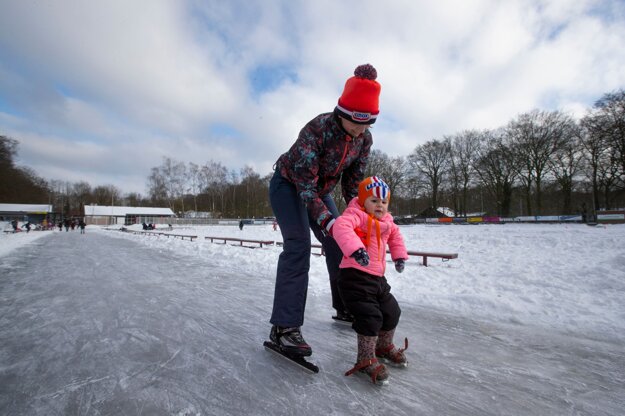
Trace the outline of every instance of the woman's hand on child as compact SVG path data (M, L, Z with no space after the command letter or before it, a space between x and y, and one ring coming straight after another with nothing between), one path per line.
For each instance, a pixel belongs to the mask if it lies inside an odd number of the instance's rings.
M402 273L404 270L405 266L405 262L403 259L399 259L395 261L395 268L398 273Z
M360 248L351 255L350 257L354 258L359 265L364 266L368 266L369 262L369 256L367 252L364 248Z

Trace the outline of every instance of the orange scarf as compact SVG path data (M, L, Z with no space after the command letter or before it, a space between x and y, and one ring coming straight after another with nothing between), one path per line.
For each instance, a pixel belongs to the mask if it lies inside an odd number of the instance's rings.
M384 248L382 243L381 234L381 230L379 221L372 215L367 213L368 217L367 222L367 231L364 237L364 243L367 250L369 250L369 246L372 233L373 224L375 224L376 234L378 246L377 260L380 260L384 258ZM363 207L362 210L366 212Z

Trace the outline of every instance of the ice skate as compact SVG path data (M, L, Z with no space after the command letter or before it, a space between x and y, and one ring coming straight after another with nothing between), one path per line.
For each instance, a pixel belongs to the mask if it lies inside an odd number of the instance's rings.
M305 341L302 335L299 327L294 327L286 328L273 325L270 334L270 340L284 352L291 355L305 357L312 355L312 349Z
M305 343L299 328L281 328L273 325L270 334L270 341L265 341L263 344L266 349L282 357L308 371L312 373L318 373L320 368L303 358L312 354L312 350L309 345Z
M351 325L354 321L354 316L350 313L346 311L337 311L336 315L331 317L337 323L345 325Z
M406 337L404 348L398 348L392 343L392 339L394 331L389 331L387 332L381 332L378 340L378 344L376 348L375 355L384 362L392 366L404 368L408 366L408 363L404 352L408 347L408 341Z
M389 375L384 364L379 363L374 353L378 337L376 336L366 336L358 334L358 351L357 362L352 369L348 370L344 375L348 376L357 372L368 376L375 385L387 385L388 383Z
M389 377L388 372L384 364L380 364L376 358L373 358L360 361L351 369L345 373L346 377L358 371L370 377L371 381L375 384L381 386L389 384Z

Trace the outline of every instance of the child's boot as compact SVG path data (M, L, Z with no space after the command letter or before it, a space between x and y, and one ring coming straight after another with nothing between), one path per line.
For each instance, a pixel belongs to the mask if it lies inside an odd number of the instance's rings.
M408 347L408 341L405 337L405 345L403 349L394 347L393 338L395 330L394 329L389 331L380 331L376 347L375 355L380 358L385 362L396 367L407 367L408 363L404 352Z
M388 373L385 366L379 362L375 356L375 348L378 336L365 336L358 334L358 351L357 362L353 368L345 373L346 377L358 371L367 375L371 378L372 382L378 385L384 385L388 384Z

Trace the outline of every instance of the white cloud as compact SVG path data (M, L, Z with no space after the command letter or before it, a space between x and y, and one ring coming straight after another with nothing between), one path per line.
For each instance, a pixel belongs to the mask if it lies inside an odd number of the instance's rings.
M470 128L496 128L522 112L553 106L579 115L604 93L625 87L625 7L621 1L570 0L392 1L242 1L113 1L94 3L68 0L52 2L11 2L0 16L0 112L0 132L22 141L20 158L42 175L56 179L93 178L93 185L113 183L126 191L143 191L149 169L160 164L163 156L200 164L212 159L234 169L253 165L261 175L268 173L278 156L288 149L305 123L321 112L332 111L345 82L358 64L369 62L377 67L382 88L380 120L374 128L375 147L391 155L405 155L420 143ZM269 89L259 91L248 76L260 68L285 68L289 77L274 79ZM215 131L214 125L229 126L235 137Z

